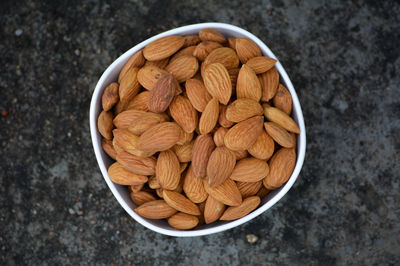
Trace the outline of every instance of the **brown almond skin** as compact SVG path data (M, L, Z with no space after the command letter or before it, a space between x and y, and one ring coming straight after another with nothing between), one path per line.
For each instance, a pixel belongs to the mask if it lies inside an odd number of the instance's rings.
M287 148L293 148L295 145L296 139L291 136L289 132L288 132L283 128L279 125L273 122L265 122L264 125L266 131L272 138L272 139L280 145Z
M228 43L229 47L235 50L236 48L236 38L228 38Z
M246 64L253 69L256 74L260 74L265 72L272 68L275 64L277 62L275 59L267 57L261 56L259 57L254 57L249 60L248 60Z
M193 149L192 152L192 161L193 171L196 176L201 177L201 178L206 176L206 170L209 158L211 154L215 147L215 145L212 138L209 134L205 135L201 135L197 137L194 143Z
M123 78L120 83L119 90L119 98L122 103L127 103L133 99L138 93L140 89L140 84L139 84L137 75L138 75L139 68L134 67L129 69L126 74Z
M260 49L256 43L249 39L245 38L237 38L235 41L235 45L236 51L239 57L240 61L244 64L250 59L254 57L261 56L262 56L261 50Z
M154 157L148 157L146 158L133 155L126 152L121 152L117 154L116 160L126 169L134 173L141 175L154 175L155 171L156 161Z
M152 90L150 92L148 102L148 106L149 110L155 113L161 113L167 110L175 95L178 84L176 80L172 74L166 74L159 79Z
M204 84L201 80L193 79L188 79L185 84L187 96L193 106L197 111L202 112L203 112L207 104L212 98L210 94L208 92Z
M193 53L193 56L197 57L199 61L204 61L209 54L209 53L215 49L222 47L222 46L220 43L211 41L206 41L199 43Z
M281 187L291 176L295 166L296 162L296 153L294 149L282 148L276 152L271 159L269 163L270 167L270 171L266 178L264 178L263 182L264 186L268 189L275 189Z
M191 78L195 75L199 68L199 66L197 58L191 55L185 55L178 58L171 62L166 66L165 70L171 73L176 79L179 83L185 82L187 80Z
M199 177L194 174L192 165L190 165L188 170L184 179L183 188L183 190L188 198L193 202L195 203L199 203L203 202L207 199L208 195L209 194L205 191L202 178Z
M148 116L144 116L140 117L133 122L128 128L129 131L139 136L140 135L153 126L162 122L164 122L163 118L161 116L157 116L149 115Z
M201 40L199 36L197 35L186 35L188 36L184 36L185 42L184 41L184 46L182 47L187 47L194 46L201 42Z
M275 145L273 139L267 134L265 130L262 130L261 134L259 136L256 141L248 150L249 153L254 157L263 160L267 160L272 156L275 149Z
M98 129L101 135L106 139L110 140L113 138L112 131L113 127L114 129L113 120L113 114L110 112L102 111L99 116L98 119L97 123Z
M141 191L145 184L140 184L138 185L129 185L128 187L128 191L129 193L136 192L134 193ZM147 190L146 192L148 192Z
M102 100L102 106L104 111L109 111L119 100L119 84L115 82L113 82L106 87L103 93Z
M192 141L188 143L183 145L177 145L173 146L173 149L177 156L180 162L183 163L190 162L192 159L192 152L194 144L194 141Z
M177 211L173 208L168 205L164 200L156 200L154 201L146 202L134 210L137 214L145 218L152 219L162 219L170 217L176 213Z
M138 67L139 68L143 66L145 62L145 60L143 56L143 51L141 50L137 52L127 61L127 62L122 69L119 75L118 79L118 83L120 83L123 78L126 74L130 68Z
M266 161L254 158L245 158L243 159L238 161L232 172L230 177L232 180L244 182L256 182L261 180L268 175L269 171L269 167Z
M143 91L135 96L127 105L126 108L126 110L131 110L133 109L143 111L149 111L148 106L148 101L150 93L149 91Z
M260 203L261 202L259 197L257 196L253 196L245 199L243 201L241 205L236 207L231 207L227 208L221 217L220 220L225 221L235 220L241 218L245 216L257 208Z
M201 69L203 74L204 69L210 64L215 63L220 63L225 66L227 70L238 68L239 64L239 59L236 53L233 49L226 47L222 47L214 50L208 55L202 64L202 65Z
M169 63L171 63L177 59L179 58L187 55L192 56L194 51L196 48L196 46L194 45L182 49L172 56L170 60L169 59Z
M144 67L149 66L153 66L157 67L161 69L165 69L165 68L168 64L170 60L169 58L165 58L165 59L154 61L146 61L146 64L145 62Z
M229 102L232 94L232 86L228 71L225 66L219 63L214 63L207 66L204 71L203 78L205 86L207 90L211 95L219 100L219 102L225 105Z
M180 129L180 137L177 143L175 144L180 145L184 145L190 142L193 138L194 134L193 132L189 133L188 133L181 128Z
M264 102L267 102L272 99L275 95L276 94L279 82L279 74L276 68L274 67L272 68L266 72L259 75L259 79L262 89L262 96L261 100Z
M201 214L199 209L198 206L191 201L183 195L178 192L163 189L163 197L164 199L167 203L169 205L173 208L181 212L182 212L193 215L199 215Z
M127 128L140 117L141 117L145 116L147 112L143 111L135 110L127 110L120 113L116 116L112 122L117 128Z
M158 182L163 189L173 190L177 188L179 184L180 180L180 164L178 158L172 150L161 151L158 157L156 165L156 175Z
M180 130L181 130L177 124L172 122L164 122L154 126L150 128L142 134L139 138L138 145L138 149L145 151L163 151L169 149L176 144L180 137Z
M290 115L292 111L292 98L290 92L281 84L279 84L277 91L273 99L273 103L275 107L286 113L288 115Z
M233 96L236 92L236 89L237 81L240 70L240 68L235 68L233 69L229 69L228 72L231 80L233 91L232 90L232 94Z
M262 186L259 190L256 195L260 197L260 199L262 199L271 191L269 190L266 188L264 187L266 186Z
M117 154L114 148L111 140L108 140L104 138L102 140L102 147L106 154L111 157L111 158L115 160Z
M226 207L222 202L220 202L211 196L208 196L205 206L204 213L205 224L209 224L216 221L220 218L224 211L225 211Z
M141 157L147 157L151 156L156 152L150 151L144 151L137 149L139 136L136 135L126 129L114 129L113 132L114 137L113 141L115 141L117 145L125 151L131 154Z
M258 137L261 133L263 124L263 116L256 116L240 122L228 130L225 136L224 141L226 147L232 150L238 151L242 150L246 150L254 144Z
M122 185L138 185L146 183L148 179L145 175L136 174L125 169L120 163L116 162L115 161L108 169L108 173L111 180L115 183Z
M184 213L178 213L168 218L168 224L174 228L180 230L187 230L191 229L195 227L199 224L199 218L193 215L191 215Z
M139 191L137 192L132 192L130 193L130 197L134 203L138 206L139 206L147 202L154 201L156 200L156 197L150 193L145 191Z
M168 36L160 38L154 41L148 45L143 49L143 54L146 59L150 61L162 60L163 59L167 58L176 52L181 48L182 48L185 42L184 38L180 36Z
M207 180L203 180L204 187L207 193L214 198L219 201L226 205L233 206L238 206L242 203L242 198L240 192L237 187L235 183L232 179L228 178L222 184L218 186L210 187Z
M262 181L257 181L259 182L237 182L237 186L243 198L246 198L252 196L257 195L257 194L261 187L263 187Z
M238 99L228 105L226 112L226 118L230 121L235 122L237 123L252 117L255 116L264 114L263 113L263 109L261 105L255 100L254 99L242 98L243 99Z
M224 139L226 132L227 134L228 129L227 129L223 127L219 127L214 133L213 139L215 144L217 147L221 147L224 146Z
M207 29L203 29L199 32L199 36L202 41L214 41L220 43L224 43L226 42L226 38L219 32L217 30L211 29L205 28Z
M151 176L150 178L149 176L148 183L149 187L152 189L156 189L161 188L161 186L158 181L156 177L155 176Z
M245 64L243 64L239 72L236 85L236 94L238 99L241 98L249 98L259 102L262 96L262 90L260 82L257 76L253 70L248 66Z
M169 107L169 110L172 117L175 121L182 129L188 133L192 133L195 129L197 127L198 121L198 116L197 111L196 111L191 103L186 97L177 95L171 103Z
M211 154L207 166L207 176L209 185L212 187L221 185L231 174L235 167L236 162L236 158L234 153L225 147L217 147Z
M220 105L220 109L218 122L221 126L225 128L229 128L232 127L234 123L226 118L226 114L227 106L225 105Z
M217 123L219 116L219 103L218 99L214 98L209 101L200 117L199 124L199 128L200 134L204 135L210 133L215 127Z
M159 79L164 75L168 74L168 72L154 65L149 65L141 68L138 72L137 76L139 84L143 86L146 89L150 91L152 90Z

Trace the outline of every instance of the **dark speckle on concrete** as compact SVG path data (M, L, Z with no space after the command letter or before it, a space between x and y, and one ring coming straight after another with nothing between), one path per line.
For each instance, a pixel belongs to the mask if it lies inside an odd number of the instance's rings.
M396 1L295 1L289 0L261 1L92 1L0 1L0 111L0 265L116 264L155 265L274 265L278 264L315 265L400 265L400 138L400 3ZM288 194L270 210L248 223L223 233L197 238L175 238L156 234L133 221L118 204L104 182L96 162L90 140L88 114L91 95L98 79L106 67L121 54L139 42L157 33L179 26L206 21L219 21L241 26L261 38L277 55L294 83L305 115L308 143L305 164L298 180ZM245 237L253 233L259 240L250 244Z

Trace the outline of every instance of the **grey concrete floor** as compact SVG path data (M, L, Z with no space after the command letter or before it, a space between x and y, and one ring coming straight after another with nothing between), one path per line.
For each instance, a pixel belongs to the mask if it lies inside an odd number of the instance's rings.
M161 265L297 265L400 265L400 76L400 1L304 1L286 0L264 1L99 1L29 1L0 1L0 110L0 265L114 264ZM99 77L107 66L121 54L137 43L157 33L179 26L206 21L219 21L241 26L261 38L276 54L292 79L304 111L308 137L307 156L300 177L288 194L270 210L244 225L222 233L198 238L175 238L156 234L133 221L118 204L104 182L94 157L89 132L88 110L92 92ZM250 233L260 238L254 245L247 242L246 235Z

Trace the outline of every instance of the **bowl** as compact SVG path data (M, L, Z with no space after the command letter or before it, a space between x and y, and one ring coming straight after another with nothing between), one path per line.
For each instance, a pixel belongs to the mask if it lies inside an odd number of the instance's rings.
M270 208L282 198L291 188L298 177L304 161L306 146L306 136L304 120L300 104L293 86L286 72L277 58L267 46L258 38L249 32L243 29L233 25L221 23L201 23L181 27L164 32L148 39L138 44L123 54L108 67L102 75L97 84L93 93L90 109L90 128L92 141L96 158L105 181L119 203L132 218L149 229L162 234L179 237L189 237L207 235L233 228L253 219ZM125 186L114 184L111 180L107 172L107 168L113 162L103 150L101 143L101 136L97 129L97 118L102 109L101 102L102 95L104 90L108 84L117 80L120 71L129 58L138 51L157 39L170 35L184 35L197 34L200 30L205 28L211 28L217 30L228 37L243 37L248 38L255 42L260 48L264 55L278 60L275 66L279 72L282 82L291 93L293 101L293 109L292 116L297 123L301 131L297 141L297 161L293 173L287 182L280 189L272 191L263 198L259 207L248 215L240 219L232 221L226 222L219 221L208 225L203 225L198 229L187 231L176 230L169 226L165 220L153 220L144 218L136 214L133 210L136 206L130 198L128 191Z

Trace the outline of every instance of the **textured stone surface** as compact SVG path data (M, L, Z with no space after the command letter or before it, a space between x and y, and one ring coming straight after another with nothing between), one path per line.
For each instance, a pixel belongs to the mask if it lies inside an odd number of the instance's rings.
M92 264L195 265L221 264L241 265L296 264L326 265L330 264L387 265L400 264L400 137L400 5L398 1L308 1L279 0L246 2L242 1L158 1L136 1L46 1L0 1L0 110L0 265L19 264L44 265L88 263ZM287 195L269 211L240 227L218 234L204 237L183 239L164 236L151 232L129 218L113 197L102 178L92 150L88 124L88 113L91 94L102 71L122 53L137 43L155 34L174 27L206 21L220 21L240 26L260 37L277 55L294 83L305 115L308 143L305 164L298 181ZM251 245L246 239L246 234L254 234L260 239Z

